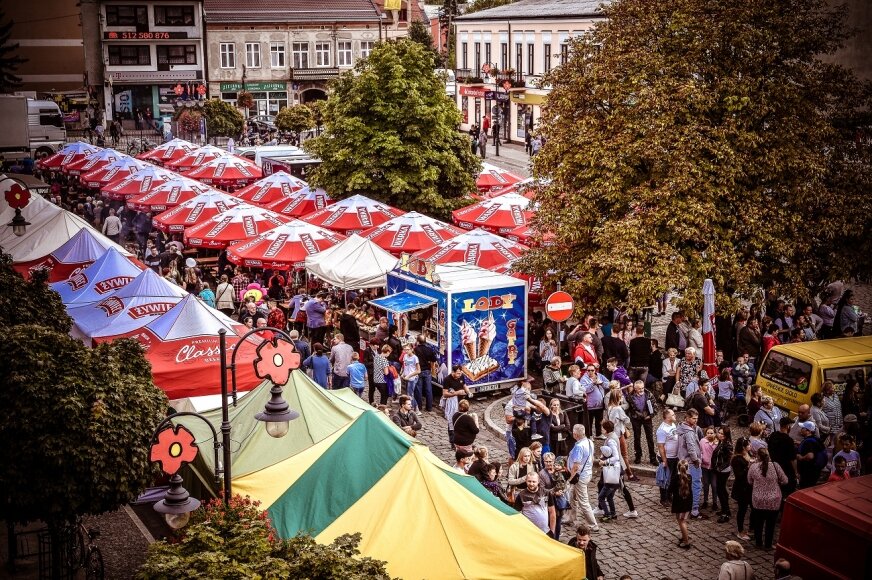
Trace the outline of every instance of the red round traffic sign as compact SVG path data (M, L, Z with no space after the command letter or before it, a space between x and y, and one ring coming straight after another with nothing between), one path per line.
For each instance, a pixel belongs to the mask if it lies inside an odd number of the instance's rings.
M567 320L572 316L574 308L574 303L572 298L568 293L561 291L556 291L549 295L545 302L545 313L552 321L559 322L563 322Z

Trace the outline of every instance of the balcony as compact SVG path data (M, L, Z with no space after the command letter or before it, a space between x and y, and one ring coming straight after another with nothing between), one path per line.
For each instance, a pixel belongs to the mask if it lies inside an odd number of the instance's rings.
M525 78L532 78L531 75L525 75L521 73L517 73L513 70L501 71L494 70L489 74L485 74L473 71L472 69L467 68L465 69L455 69L456 82L463 84L483 84L487 85L492 84L505 88L505 83L509 81L511 88L527 86Z
M322 68L301 68L291 69L291 81L316 81L332 79L338 77L340 72L338 68L320 67Z

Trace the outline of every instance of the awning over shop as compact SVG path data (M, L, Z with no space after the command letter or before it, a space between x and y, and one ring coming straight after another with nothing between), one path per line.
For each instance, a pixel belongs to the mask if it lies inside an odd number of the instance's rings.
M368 301L371 304L396 314L400 314L429 306L436 303L436 299L407 290L391 295Z

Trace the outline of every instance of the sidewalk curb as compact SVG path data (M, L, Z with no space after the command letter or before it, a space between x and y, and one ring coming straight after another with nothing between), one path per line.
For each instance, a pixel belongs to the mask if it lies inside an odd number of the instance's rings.
M495 435L505 440L505 426L498 426L491 418L491 412L494 408L496 406L504 407L506 402L512 397L510 395L496 400L489 404L485 412L485 424L488 430L490 431Z

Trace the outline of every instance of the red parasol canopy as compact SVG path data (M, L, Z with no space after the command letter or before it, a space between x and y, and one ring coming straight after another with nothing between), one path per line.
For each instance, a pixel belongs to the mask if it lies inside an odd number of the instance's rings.
M525 196L514 193L508 193L493 199L488 199L452 212L453 219L458 226L469 230L479 227L495 233L505 233L527 224L532 217L534 212L530 206L531 200Z
M188 246L220 249L226 247L235 242L249 240L292 220L263 208L241 203L233 208L185 230L185 240Z
M298 219L294 219L288 223L277 227L251 240L229 246L227 250L227 258L235 264L251 267L282 269L303 269L306 256L312 255L331 247L345 239L343 235L313 225Z
M212 145L206 145L190 152L174 160L166 162L164 166L169 169L179 172L185 172L210 161L227 153L228 152Z
M456 227L417 212L410 212L392 219L379 226L366 230L360 234L361 237L369 239L382 248L397 255L404 253L412 253L431 248L465 232Z
M323 189L315 189L308 186L296 192L289 197L284 197L266 205L267 209L288 217L298 217L306 216L315 212L321 210L334 203L334 202Z
M55 154L41 161L37 161L37 166L42 169L51 170L57 170L61 169L65 166L84 158L102 149L102 148L79 141L66 145Z
M413 257L439 264L457 262L475 265L486 269L499 271L507 269L512 262L520 257L527 248L522 245L481 229L477 229L457 236L439 246L418 252Z
M513 241L528 245L532 243L537 235L537 232L528 224L514 229L505 234L505 237ZM541 245L546 246L552 244L554 239L554 234L550 232L547 232L542 235L542 241Z
M404 213L400 210L361 195L355 195L337 202L326 208L305 216L301 219L310 223L349 235L380 225L387 221Z
M108 195L111 199L118 200L124 200L130 197L142 195L163 184L163 183L181 177L177 173L151 165L134 173L123 179L116 180L101 189L102 193Z
M209 190L154 217L152 221L153 225L164 232L182 232L187 228L200 224L242 203L240 200L222 191L210 189Z
M307 187L306 182L283 171L279 171L263 178L233 193L245 202L265 207L274 202L294 197L295 193Z
M239 188L254 182L262 176L261 168L247 159L226 153L223 155L215 158L185 173L185 176L213 186L230 187Z
M483 194L492 190L505 188L507 186L520 182L523 178L513 174L503 169L488 163L482 163L482 170L475 182L479 192Z
M119 158L114 162L104 165L97 169L84 173L80 177L80 183L88 188L95 189L99 189L108 185L114 181L123 179L140 170L151 165L124 154L119 154Z
M198 148L198 146L194 144L184 140L176 138L160 145L151 150L140 153L136 158L149 161L158 165L165 165L173 161L177 160Z
M61 170L69 175L80 175L94 170L112 163L120 158L121 154L113 149L109 148L99 150L85 157L64 165Z
M135 211L159 213L214 189L191 179L179 176L175 179L169 180L154 188L144 195L128 199L127 206Z

